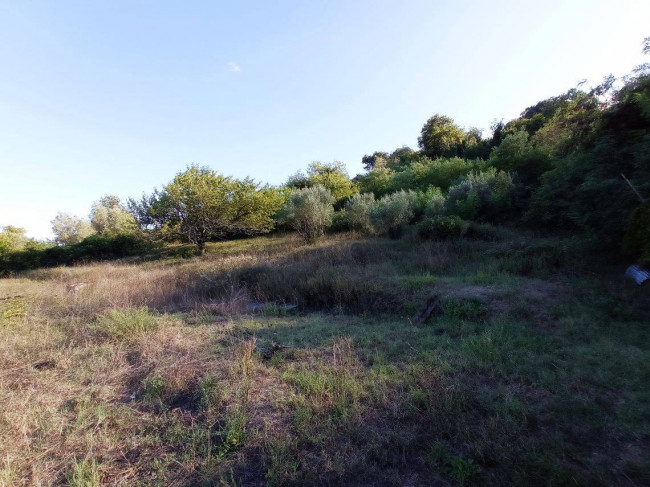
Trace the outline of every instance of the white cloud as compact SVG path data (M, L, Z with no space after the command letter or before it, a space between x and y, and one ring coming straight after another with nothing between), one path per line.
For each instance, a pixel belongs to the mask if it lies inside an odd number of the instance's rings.
M228 62L228 67L229 71L236 73L238 73L242 71L242 69L240 65L234 62Z

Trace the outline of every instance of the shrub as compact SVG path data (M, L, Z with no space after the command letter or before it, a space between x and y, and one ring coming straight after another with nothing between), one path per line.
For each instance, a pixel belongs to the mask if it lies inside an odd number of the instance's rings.
M280 216L281 221L285 221L292 228L307 242L313 242L323 235L325 231L332 223L334 211L333 205L335 200L330 191L320 185L306 188L298 190L291 194L288 202L283 209Z
M550 157L542 151L536 148L528 133L524 130L520 130L516 132L505 137L505 138L498 147L493 148L490 158L490 164L497 169L510 172L516 172L524 183L528 185L537 184L542 173L550 169Z
M473 171L481 170L486 167L485 162L480 160L467 160L456 157L450 158L445 158L431 159L424 157L412 163L404 169L396 173L393 177L390 185L393 190L404 189L425 190L432 186L438 187L446 191L455 181Z
M14 272L42 267L50 267L95 261L120 258L130 256L146 254L154 249L154 245L137 234L110 236L95 234L76 244L43 248L29 248L23 251L11 253L0 257L0 274Z
M371 233L373 229L371 218L372 212L376 204L374 195L371 193L366 194L358 194L352 197L345 205L345 218L350 229L359 231L365 233Z
M507 173L491 168L484 171L471 172L457 184L450 188L446 205L448 212L458 215L466 219L478 219L493 220L500 216L512 206L512 198L514 187L511 176Z
M418 226L418 234L423 238L441 239L458 238L462 237L468 229L469 224L456 215L447 216L439 215L437 216L425 218Z
M351 229L345 210L340 211L334 211L332 218L332 222L327 231L329 233L338 233L353 230Z
M402 232L403 226L409 223L413 217L417 198L416 193L410 190L406 191L403 190L381 198L372 214L372 219L375 226L381 233L387 233L392 238L399 238Z
M377 197L381 197L390 192L390 188L392 183L392 179L394 175L394 171L385 167L379 167L370 171L368 174L355 177L359 185L360 193L372 193Z
M425 198L424 214L428 217L433 217L444 214L445 210L445 206L446 200L440 189L436 187L432 187L424 194Z

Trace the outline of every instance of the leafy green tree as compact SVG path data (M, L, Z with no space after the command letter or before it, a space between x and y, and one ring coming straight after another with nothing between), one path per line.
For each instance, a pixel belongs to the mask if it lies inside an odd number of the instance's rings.
M361 193L373 193L375 197L381 197L389 192L393 177L395 173L390 169L384 167L380 167L373 170L364 175L358 175L355 179Z
M1 228L0 233L0 255L21 251L27 246L29 239L26 235L26 229L8 225Z
M414 150L407 146L403 146L396 149L390 154L388 158L387 167L397 171L402 170L421 157L422 154Z
M335 199L331 194L330 190L321 185L317 185L312 187L304 188L292 192L287 202L281 211L279 217L280 221L287 224L297 232L306 242L311 243L315 241L323 235L325 231L332 223Z
M52 231L55 237L55 242L60 245L71 245L79 243L89 236L94 234L95 232L92 226L88 221L66 213L59 212L51 222L52 226Z
M508 173L491 168L484 171L470 173L457 184L450 188L446 204L447 213L456 214L465 219L479 219L492 220L503 219L508 216L508 211L512 206L512 200L514 189L512 178Z
M372 171L370 170L381 168L386 166L389 160L389 154L385 152L375 152L371 155L364 155L362 159L362 163L366 171Z
M251 179L238 180L220 175L208 168L193 165L178 173L172 181L150 199L144 198L143 209L134 208L137 214L144 214L141 225L166 230L172 235L196 245L200 255L204 252L206 242L239 235L252 235L265 233L273 229L275 222L273 217L283 202L283 197L279 190L267 187L261 187Z
M355 184L350 179L343 163L339 162L327 163L314 162L309 166L308 171L309 179L312 186L321 185L330 191L337 202L340 202L354 195L358 190Z
M91 223L95 231L99 234L109 236L113 236L125 234L133 234L137 229L137 223L134 217L122 204L118 197L110 195L106 195L93 204L91 211L90 218Z
M491 154L489 162L496 169L508 172L516 172L524 184L529 185L538 183L540 175L551 168L551 159L549 154L537 148L534 141L525 130L520 130L507 136L498 147L493 148Z
M428 217L432 217L444 214L445 212L445 207L446 199L439 187L432 187L424 194L425 198L424 214Z
M563 156L578 148L593 134L602 115L602 106L597 97L596 92L603 94L610 90L613 80L609 79L589 93L573 90L570 98L560 105L552 116L535 134L533 138L539 147L553 156Z
M431 186L435 186L440 188L446 190L459 178L466 175L473 170L481 169L485 165L484 161L478 160L470 161L458 157L448 158L439 158L434 160L424 157L419 159L403 170L396 173L393 177L390 186L391 190L409 189L425 191Z
M458 148L463 142L466 136L464 130L455 124L453 120L449 117L437 114L427 120L421 131L420 137L418 139L418 144L426 156L433 158L448 156L454 156L458 154Z
M344 164L340 162L326 163L314 162L309 165L306 175L300 171L289 178L286 184L288 188L301 189L309 187L322 186L329 190L339 206L347 199L358 192L358 186L349 177L346 171Z

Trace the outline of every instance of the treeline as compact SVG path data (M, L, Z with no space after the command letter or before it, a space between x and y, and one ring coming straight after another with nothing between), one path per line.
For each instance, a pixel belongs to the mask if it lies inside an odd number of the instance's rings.
M161 189L124 203L112 196L105 196L94 204L88 220L58 213L52 224L55 241L47 243L30 241L19 227L5 227L0 234L0 272L149 253L158 245L172 241L191 242L201 254L207 242L293 229L310 243L328 231L350 230L399 238L411 224L421 238L459 238L481 223L528 226L552 232L577 232L591 237L604 247L618 249L644 264L650 263L650 207L644 198L650 196L650 65L644 64L622 79L610 77L592 90L579 87L531 106L513 121L494 123L489 138L476 128L463 129L447 116L434 115L423 125L416 150L405 146L390 152L377 151L362 158L366 172L350 179L342 163L311 163L306 172L293 175L280 187L265 186L249 178L241 180L221 175L206 167L190 166ZM644 43L644 51L650 54L650 37Z

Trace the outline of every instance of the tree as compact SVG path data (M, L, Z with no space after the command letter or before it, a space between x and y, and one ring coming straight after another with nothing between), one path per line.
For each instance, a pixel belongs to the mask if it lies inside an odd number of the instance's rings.
M373 229L371 219L371 215L376 203L375 200L374 194L370 193L364 194L357 194L347 201L345 208L345 218L350 228L365 233L371 233Z
M339 162L328 163L314 162L309 165L306 175L299 171L288 179L286 186L290 188L301 189L320 185L328 189L339 205L350 197L358 192L357 186L348 176L347 172L343 163Z
M404 226L409 223L414 216L417 199L417 194L412 190L406 191L402 190L395 193L382 197L377 204L373 212L373 222L375 226L379 231L388 233L391 238L396 239L400 237Z
M516 172L523 183L527 185L537 184L540 175L551 168L551 161L549 155L545 152L540 150L536 147L533 139L529 136L528 132L523 129L506 136L499 146L492 149L489 163L497 169L508 172Z
M29 241L28 237L26 235L26 229L8 225L1 228L0 233L0 255L8 253L18 252L24 249Z
M389 192L394 172L388 168L380 167L381 168L376 168L364 175L360 175L355 178L355 181L358 186L361 193L372 193L377 197L381 197Z
M93 204L90 216L91 223L95 231L101 235L112 236L127 234L131 234L137 230L137 224L134 217L122 204L118 197L110 195L106 195Z
M91 225L88 221L66 213L59 212L51 222L52 226L52 231L55 236L55 242L60 245L69 245L79 243L87 237L95 233Z
M313 242L323 235L325 230L331 225L334 212L333 206L335 199L327 188L321 185L300 189L291 194L287 203L281 212L280 217L281 221L285 222L297 232L305 241L309 243Z
M362 159L362 163L366 171L370 171L374 169L385 167L390 157L388 153L384 152L379 152L375 151L372 155L364 155Z
M273 217L283 202L283 197L279 190L267 187L261 187L251 179L238 180L220 175L208 168L191 165L184 171L177 174L174 179L159 192L155 192L150 198L144 197L140 208L137 202L131 201L132 211L142 217L139 224L155 229L165 228L173 235L197 245L198 253L203 254L206 242L241 235L253 235L269 232L275 225Z
M394 170L402 170L407 167L419 158L421 154L407 146L403 146L396 149L388 156L388 160L387 167Z
M462 143L465 137L465 133L463 129L454 124L454 120L449 117L437 114L427 120L421 131L421 135L418 139L418 144L426 156L433 158L457 155L458 148Z

